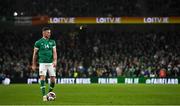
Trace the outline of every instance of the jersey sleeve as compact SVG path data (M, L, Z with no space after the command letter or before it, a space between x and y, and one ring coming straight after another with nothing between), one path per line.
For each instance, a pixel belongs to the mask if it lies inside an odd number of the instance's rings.
M53 48L56 48L56 43L57 42L53 41Z
M34 48L40 49L38 48L40 47L38 42L36 41L34 45Z

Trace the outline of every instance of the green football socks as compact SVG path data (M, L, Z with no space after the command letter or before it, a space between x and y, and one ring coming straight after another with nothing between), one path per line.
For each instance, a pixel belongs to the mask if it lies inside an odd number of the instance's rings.
M45 93L46 91L45 86L46 88L45 84L45 80L41 80L40 83L41 88L40 86L41 90L43 96L47 94ZM51 82L49 88L49 92L52 92L54 87L55 87L55 83L53 82Z
M50 83L49 92L53 91L53 89L55 85L55 83L53 82Z
M41 88L40 86L41 90L43 96L46 95L45 92L45 80L41 80L40 83Z

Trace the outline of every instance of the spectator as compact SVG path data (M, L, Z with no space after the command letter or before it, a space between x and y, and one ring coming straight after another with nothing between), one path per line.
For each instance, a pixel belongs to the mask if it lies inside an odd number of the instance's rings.
M91 31L87 30L82 33L73 31L69 32L70 31L65 32L59 36L59 33L55 33L54 37L56 37L59 42L57 42L57 46L60 50L58 52L59 58L57 68L57 76L62 77L73 77L75 72L77 71L78 75L77 77L114 77L118 76L133 77L159 77L160 68L163 67L166 71L166 76L171 77L176 77L180 76L179 67L179 41L179 32L131 32L97 31ZM38 32L28 33L28 31L22 31L18 32L17 30L0 30L0 35L3 35L0 44L1 53L0 64L1 69L4 74L10 76L10 78L16 78L37 77L37 73L33 73L30 71L31 59L32 54L29 54L29 51L32 51L32 46L35 40L38 39ZM98 49L95 53L93 47L94 49L95 44L98 48ZM73 46L69 41L73 41ZM19 39L16 39L18 35ZM71 38L73 34L73 39ZM171 36L168 35L171 34Z
M180 14L180 10L179 6L180 2L179 0L146 0L110 0L100 0L102 1L96 0L75 0L77 1L71 0L44 0L43 2L40 0L31 0L19 1L7 0L5 1L0 1L1 6L0 7L1 12L1 16L13 16L14 12L16 12L18 17L19 16L42 16L46 15L46 16L67 17L80 17L78 16L85 17L94 17L92 16L101 17L122 16L174 16L179 16Z

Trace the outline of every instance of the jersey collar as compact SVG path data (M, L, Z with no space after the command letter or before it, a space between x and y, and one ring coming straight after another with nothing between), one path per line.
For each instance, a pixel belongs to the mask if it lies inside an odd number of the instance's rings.
M50 40L43 37L41 38L44 40L48 41Z

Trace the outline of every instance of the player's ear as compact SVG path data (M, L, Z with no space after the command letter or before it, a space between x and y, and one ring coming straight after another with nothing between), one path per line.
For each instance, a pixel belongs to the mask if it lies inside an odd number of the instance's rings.
M46 32L42 31L42 35L44 35L44 33Z

